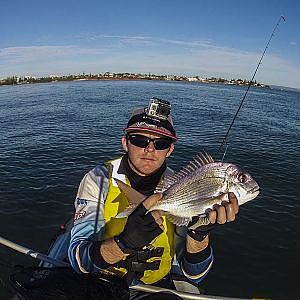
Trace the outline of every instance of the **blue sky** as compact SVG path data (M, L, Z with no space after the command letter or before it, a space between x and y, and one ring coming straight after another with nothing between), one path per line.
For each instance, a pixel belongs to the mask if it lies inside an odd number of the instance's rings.
M256 77L257 82L300 88L300 1L296 0L279 1L275 0L247 1L214 1L188 0L182 1L156 0L110 1L78 0L69 1L59 0L46 1L22 0L7 1L1 0L0 13L0 78L15 75L31 75L36 76L87 73L120 72L168 74L209 77L240 78L250 80L271 32L281 15L285 16L287 22L282 22L276 32Z

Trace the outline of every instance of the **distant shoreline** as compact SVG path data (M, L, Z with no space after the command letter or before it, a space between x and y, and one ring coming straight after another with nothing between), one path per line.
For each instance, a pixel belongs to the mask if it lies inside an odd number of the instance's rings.
M7 85L18 85L22 84L43 83L65 81L75 81L98 80L151 80L174 81L192 82L207 83L217 83L230 85L247 86L249 85L259 87L270 88L269 85L262 84L255 81L251 82L244 79L233 79L229 80L222 78L212 77L208 78L204 78L197 76L190 77L186 76L168 75L143 74L121 73L111 73L107 72L103 74L87 74L60 76L53 75L46 77L22 76L24 77L14 76L5 78L0 80L0 86Z

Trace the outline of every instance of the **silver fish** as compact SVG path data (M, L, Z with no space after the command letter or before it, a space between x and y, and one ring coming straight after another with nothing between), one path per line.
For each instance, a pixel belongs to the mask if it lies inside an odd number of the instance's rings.
M208 224L210 220L206 217L206 211L214 206L228 200L228 193L233 192L236 196L240 205L256 198L259 193L259 186L250 174L240 169L240 167L231 163L215 162L209 154L205 153L199 155L179 172L170 177L165 177L157 187L156 192L162 192L163 196L158 203L149 209L149 211L159 210L163 212L172 223L181 226L187 225L195 215L202 217L202 224ZM125 193L131 206L116 216L118 218L128 216L146 197L120 181L116 179L119 188Z

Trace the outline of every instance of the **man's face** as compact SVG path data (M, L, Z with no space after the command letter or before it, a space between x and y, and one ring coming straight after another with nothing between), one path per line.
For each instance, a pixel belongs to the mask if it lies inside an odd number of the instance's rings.
M167 156L168 156L173 152L174 148L173 142L168 149L160 150L156 150L152 141L148 145L146 148L141 148L134 145L128 140L123 136L122 140L122 144L125 151L128 152L129 162L130 167L137 173L142 176L146 176L150 175L155 172L161 167L165 160ZM152 139L156 138L160 138L164 137L158 134L142 132L133 132L129 135L137 134L142 135L148 137Z

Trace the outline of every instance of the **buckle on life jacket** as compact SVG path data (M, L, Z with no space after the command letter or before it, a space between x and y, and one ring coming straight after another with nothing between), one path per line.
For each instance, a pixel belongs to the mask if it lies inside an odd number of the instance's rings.
M163 247L158 247L156 248L150 249L146 249L141 251L137 251L135 254L137 262L138 261L146 261L151 258L154 257L161 257L163 255L164 249Z
M126 276L129 283L135 276L138 279L142 277L144 272L147 270L158 270L160 266L161 258L162 254L163 256L164 248L162 247L158 247L153 249L148 249L137 251L133 254L128 256L125 260L120 261L117 265L117 267L120 267L125 268L128 272ZM150 262L146 262L151 258L157 258Z
M142 273L147 270L158 270L160 265L161 260L155 260L152 262L143 262L145 263L140 262L132 261L129 266L128 271L128 272L141 273Z

